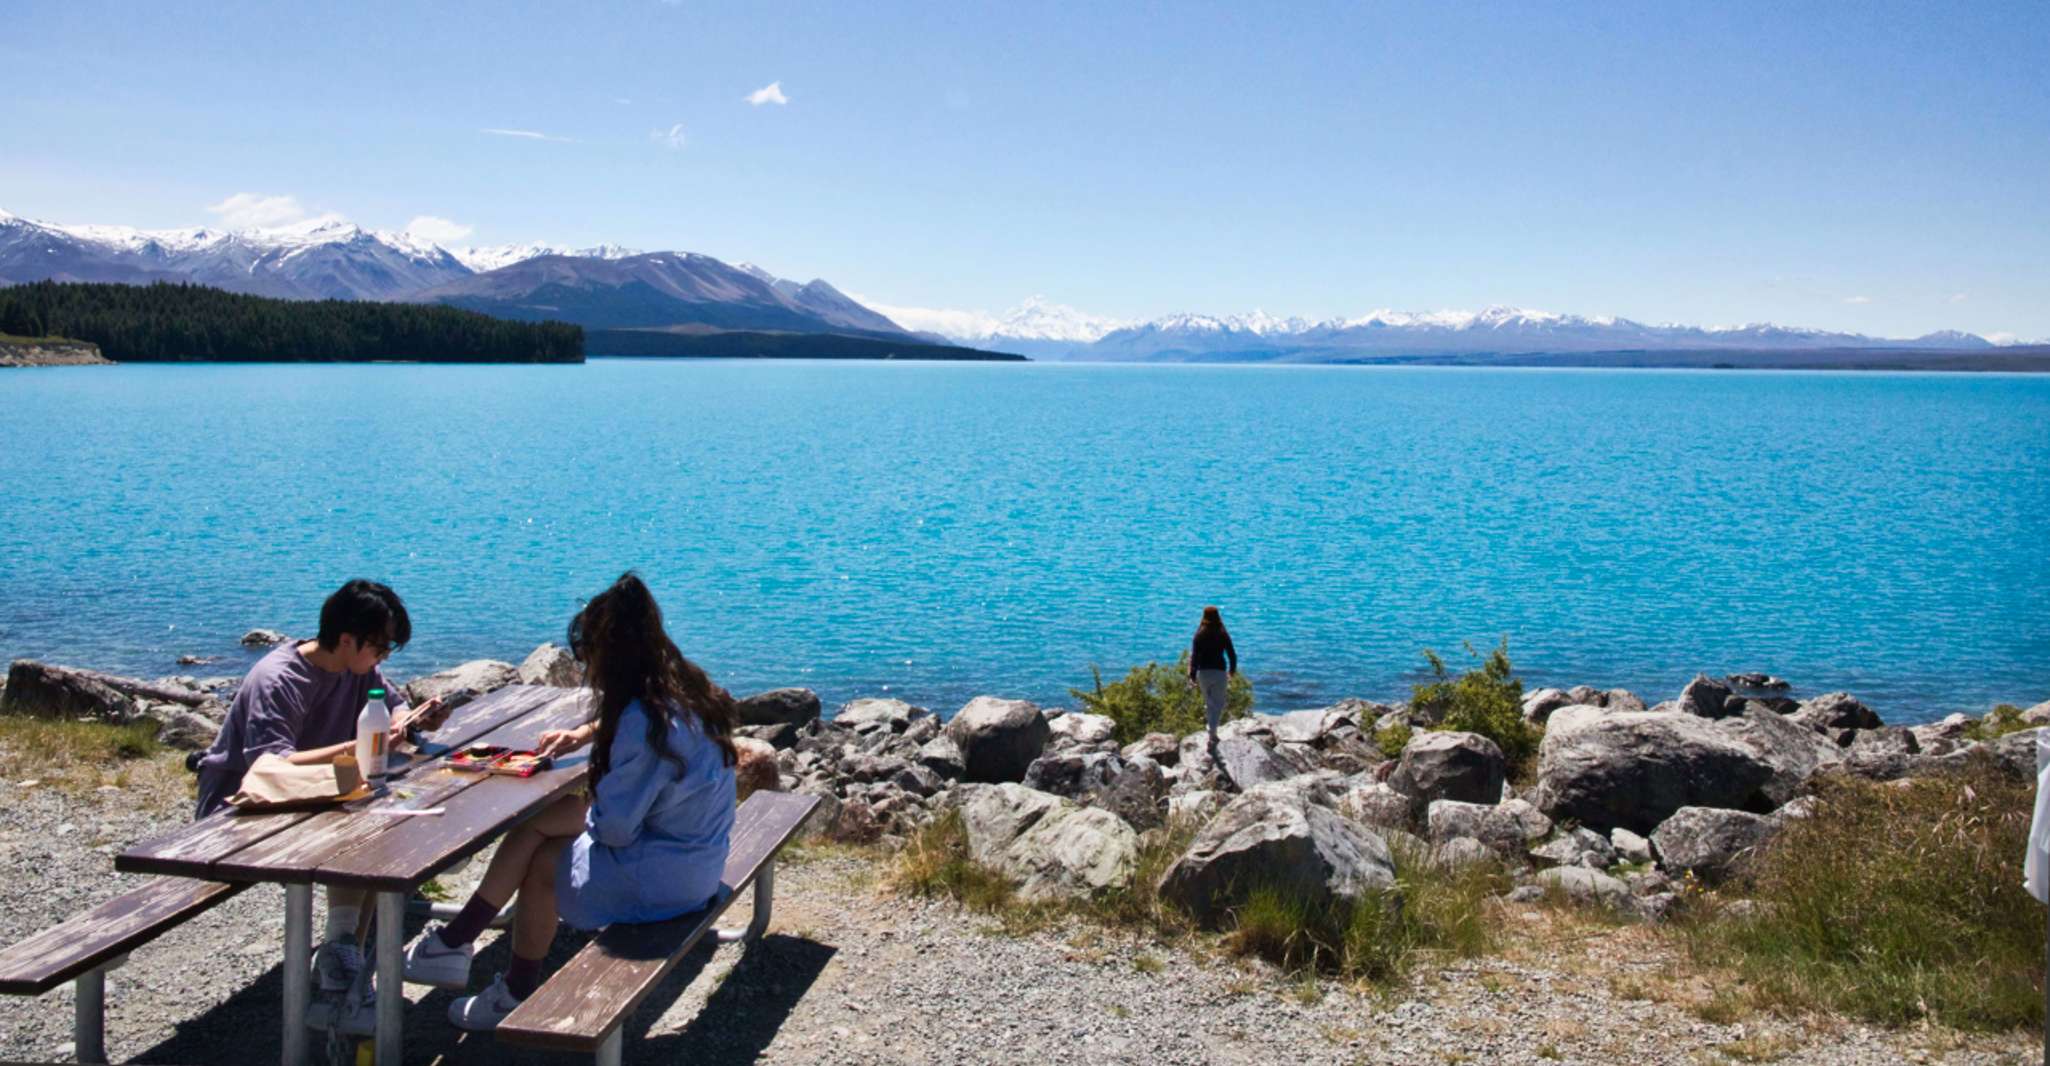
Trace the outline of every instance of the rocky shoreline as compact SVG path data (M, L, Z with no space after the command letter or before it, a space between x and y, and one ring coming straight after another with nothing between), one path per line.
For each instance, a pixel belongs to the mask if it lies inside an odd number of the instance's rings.
M113 361L103 357L98 347L92 343L63 340L29 340L13 338L0 338L0 367L28 367L94 365L112 365Z
M1731 875L1789 820L1804 817L1813 781L1829 773L1886 781L1944 772L1984 755L2017 776L2033 777L2035 729L2050 723L2050 700L2018 713L1998 731L1962 713L1917 728L1890 726L1849 692L1791 700L1785 682L1763 675L1699 676L1674 698L1653 705L1625 690L1539 688L1522 697L1521 717L1544 735L1526 779L1514 781L1504 752L1485 735L1447 730L1406 703L1348 699L1331 706L1228 721L1214 750L1203 735L1151 734L1121 745L1111 718L991 696L976 697L948 718L898 699L856 698L827 717L815 692L789 687L741 699L742 786L814 793L824 802L806 832L836 841L900 847L933 820L958 814L974 859L1016 881L1025 900L1086 896L1127 882L1143 843L1177 824L1195 828L1194 840L1159 880L1159 893L1213 927L1242 899L1248 875L1277 876L1319 906L1394 888L1397 849L1440 863L1501 862L1516 874L1512 900L1554 892L1654 921L1673 908L1681 879L1712 885ZM0 711L154 723L163 744L194 751L211 743L239 678L178 676L145 681L21 659L10 667ZM407 697L460 703L512 683L576 685L580 669L563 648L545 643L519 663L478 660L405 683ZM260 647L286 638L257 629L243 643Z

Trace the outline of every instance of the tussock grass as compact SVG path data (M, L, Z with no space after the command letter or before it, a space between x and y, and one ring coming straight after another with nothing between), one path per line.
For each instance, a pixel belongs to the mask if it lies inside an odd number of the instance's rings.
M2022 890L2021 868L2031 813L2032 788L1982 759L1956 774L1885 784L1833 777L1820 784L1814 816L1792 822L1761 855L1750 885L1759 906L1745 914L1709 910L1682 929L1694 959L1727 968L1745 980L1745 997L1759 1007L1788 1013L1823 1007L1889 1026L1929 1019L1959 1029L1998 1030L2043 1024L2042 959L2045 940L2045 910Z
M1189 656L1186 650L1173 665L1156 661L1133 667L1125 677L1106 685L1100 668L1092 665L1093 688L1069 690L1087 712L1111 717L1119 744L1128 744L1151 732L1164 732L1179 737L1206 729L1207 721L1202 696L1188 680ZM1252 685L1242 672L1232 676L1227 685L1227 702L1219 724L1248 715L1255 701Z
M2022 709L2012 704L1999 704L1982 718L1971 721L1965 726L1963 734L1966 740L1991 741L2015 732L2037 728L2032 724L2021 719Z
M1293 973L1325 971L1376 985L1402 980L1418 960L1426 958L1475 958L1493 951L1498 927L1490 898L1506 890L1510 881L1502 869L1489 863L1446 869L1432 863L1427 849L1399 846L1394 849L1398 882L1394 891L1367 894L1355 902L1323 907L1277 887L1256 888L1233 914L1234 926L1225 941L1233 953L1262 957Z
M193 795L191 776L182 767L182 754L165 748L156 741L157 725L146 720L121 726L103 722L21 716L0 716L0 779L15 785L32 780L77 796L104 789L139 790L152 798L172 801L187 800Z

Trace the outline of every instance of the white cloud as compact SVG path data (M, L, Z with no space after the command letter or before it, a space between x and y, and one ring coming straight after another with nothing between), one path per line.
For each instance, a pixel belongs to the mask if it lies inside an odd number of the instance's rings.
M686 146L686 134L682 123L676 123L666 130L659 129L650 131L649 138L657 143L665 145L673 150L680 150Z
M1002 324L999 318L987 312L975 310L941 309L891 305L849 293L855 301L883 315L908 330L935 333L952 338L968 338L983 337L995 332Z
M765 104L787 105L789 101L778 80L747 95L745 99L749 104L757 106Z
M1955 304L1964 302L1968 299L1968 295L1963 292L1958 292L1953 294L1949 297L1948 302Z
M1858 295L1844 298L1844 303L1858 305L1869 304L1873 301L1869 296Z
M424 215L413 218L403 230L406 234L431 243L443 245L468 238L474 230L473 226L461 224L445 218Z
M555 136L536 131L518 129L498 128L483 128L478 132L491 135L560 143L576 143L570 138Z
M219 216L224 226L236 230L276 227L300 221L308 217L308 211L292 196L263 196L252 193L237 193L205 209L209 212Z
M631 105L633 101L629 98L623 97L615 97L614 102L619 105Z

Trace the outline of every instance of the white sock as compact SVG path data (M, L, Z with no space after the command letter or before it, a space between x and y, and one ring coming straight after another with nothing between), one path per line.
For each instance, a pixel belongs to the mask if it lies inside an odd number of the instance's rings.
M324 939L328 941L335 941L345 938L354 939L359 923L361 912L360 906L350 905L342 905L331 902L328 909Z

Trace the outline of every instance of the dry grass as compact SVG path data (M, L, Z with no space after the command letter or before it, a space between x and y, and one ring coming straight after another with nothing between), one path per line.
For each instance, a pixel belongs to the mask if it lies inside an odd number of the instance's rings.
M1816 814L1788 825L1761 857L1752 887L1760 906L1748 914L1709 911L1683 928L1694 959L1726 969L1742 979L1741 996L1754 1005L1783 1014L1830 1009L1889 1026L1932 1020L1956 1028L1996 1031L2042 1025L2044 909L2023 891L2020 876L2033 790L1984 761L1960 773L1891 784L1832 778L1819 788Z
M120 726L101 722L12 716L0 717L0 778L16 789L24 787L52 788L71 796L85 798L111 791L146 803L189 804L195 795L193 775L184 770L182 753L166 749L156 742L157 725L149 721Z

